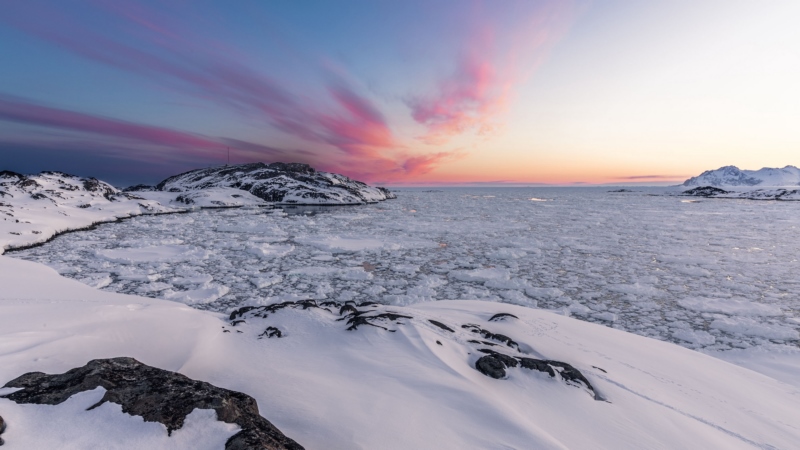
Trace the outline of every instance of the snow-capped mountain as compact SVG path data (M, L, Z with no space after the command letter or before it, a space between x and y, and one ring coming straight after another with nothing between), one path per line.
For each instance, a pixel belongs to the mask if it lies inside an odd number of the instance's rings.
M736 186L747 187L754 186L763 187L796 186L800 185L800 169L794 166L788 165L783 168L764 168L757 170L742 170L735 166L725 166L715 170L709 170L704 172L698 176L687 179L682 186L692 187L709 186Z
M282 204L305 204L309 205L330 204L355 204L372 203L396 197L385 188L374 187L338 174L317 171L308 165L297 163L253 163L247 164L195 170L167 178L156 186L158 191L179 192L188 192L220 187L240 189L266 201ZM136 190L143 189L137 185Z

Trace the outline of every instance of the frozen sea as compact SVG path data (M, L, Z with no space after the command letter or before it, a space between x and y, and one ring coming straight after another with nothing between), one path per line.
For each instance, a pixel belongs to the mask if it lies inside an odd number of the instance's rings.
M137 217L88 231L63 235L43 246L13 253L16 257L45 263L66 276L104 290L169 299L203 309L226 312L238 307L307 298L366 301L403 305L440 299L479 299L553 310L576 318L706 351L770 347L796 351L800 341L800 204L793 202L709 199L694 200L663 195L665 188L629 188L636 192L609 192L610 188L449 188L397 190L398 199L365 206L272 209L256 208L202 210L184 214Z

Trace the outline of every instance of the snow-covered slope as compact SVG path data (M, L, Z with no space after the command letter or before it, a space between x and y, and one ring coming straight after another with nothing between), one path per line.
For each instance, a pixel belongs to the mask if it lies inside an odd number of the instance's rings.
M0 174L0 253L9 248L46 241L58 232L86 227L98 222L110 221L135 215L174 212L174 208L167 207L158 202L123 192L106 183L93 178L83 178L58 172L42 172L41 174L28 176L3 170Z
M362 318L390 312L405 317L373 322L387 329L366 325L348 331L353 313L328 307L254 309L236 315L234 327L231 318L193 309L179 303L103 292L58 276L55 271L35 263L0 256L0 384L32 370L58 374L97 358L129 356L148 364L254 396L264 417L307 449L626 448L795 448L800 439L800 393L796 388L748 370L681 347L530 308L477 301L442 301L403 307L354 305ZM84 407L97 398L82 398L58 406L19 405L0 398L0 409L9 426L4 436L8 449L39 449L38 442L58 442L58 448L78 448L87 441L100 448L118 448L121 434L131 443L140 433L151 448L175 448L188 442L206 449L234 432L217 424L205 411L196 410L187 432L205 430L207 440L192 439L186 431L167 438L166 430L133 421L114 408L86 411ZM476 361L485 355L480 349L493 350L511 357L563 361L579 369L603 400L597 401L581 383L567 383L564 377L517 366L505 368L506 378L494 379L476 370ZM271 327L278 328L282 337L269 337ZM494 336L473 332L477 328L491 332ZM497 313L514 314L494 318Z
M800 201L800 189L786 189L782 188L762 189L726 190L710 186L703 186L683 191L680 195L692 196L710 198L742 199L755 200Z
M781 187L796 186L800 185L800 169L794 166L788 165L783 168L764 168L757 170L742 170L735 166L725 166L715 170L709 170L704 172L698 176L690 178L683 183L683 186L691 187L710 186L720 187L723 186L747 186L770 187Z
M396 197L386 189L368 186L364 183L336 174L317 171L305 164L293 163L275 163L269 164L253 163L247 164L195 170L168 178L157 185L157 190L173 192L188 192L223 187L240 189L266 201L284 204L353 204L372 203Z
M94 224L145 214L175 213L200 208L267 206L277 202L287 204L359 204L394 198L394 194L382 188L375 188L341 175L319 172L305 165L276 163L271 165L255 164L215 169L203 169L172 177L159 184L159 189L138 186L122 191L100 180L80 177L59 172L43 172L37 175L24 175L8 171L0 171L0 255L6 249L44 242L60 232L88 227Z

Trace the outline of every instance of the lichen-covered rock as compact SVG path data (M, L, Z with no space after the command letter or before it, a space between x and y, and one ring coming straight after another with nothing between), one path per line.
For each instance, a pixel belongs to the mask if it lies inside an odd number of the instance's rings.
M24 388L3 397L20 404L41 404L58 405L75 394L101 387L107 391L102 399L90 409L107 402L120 404L124 413L143 417L145 421L163 423L169 433L182 427L185 419L195 408L215 410L218 420L238 425L242 430L227 440L225 448L229 450L262 449L276 450L280 449L299 450L304 448L285 435L260 414L255 399L243 393L220 388L203 381L193 380L181 374L148 366L132 358L94 359L81 368L73 369L63 374L50 375L39 372L27 373L7 383L5 387Z

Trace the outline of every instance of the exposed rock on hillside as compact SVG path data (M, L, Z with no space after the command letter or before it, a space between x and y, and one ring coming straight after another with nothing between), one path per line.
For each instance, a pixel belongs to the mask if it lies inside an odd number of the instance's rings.
M259 414L256 400L246 394L216 387L208 383L191 379L181 374L147 366L132 358L94 359L82 367L70 370L64 374L50 375L39 372L27 373L7 383L5 387L24 388L3 397L20 404L36 404L59 405L75 394L101 387L107 391L100 402L90 408L95 408L106 402L121 404L124 413L143 417L147 422L159 422L165 425L169 434L182 427L187 416L195 409L212 409L216 412L218 420L238 425L242 430L227 440L225 448L229 450L262 449L275 449L302 450L302 446L286 436Z
M469 354L477 353L486 355L475 360L474 368L485 375L497 379L506 379L506 369L520 366L526 369L547 373L553 378L558 378L567 384L585 389L597 400L603 400L586 377L577 369L570 364L558 361L532 358L521 350L519 343L505 335L489 331L474 323L463 324L459 327L451 326L439 320L429 318L425 319L415 317L407 313L400 307L392 307L373 302L358 303L351 301L342 303L333 301L317 302L313 300L300 300L279 303L263 306L246 306L233 311L229 317L230 325L236 327L252 327L253 322L260 323L256 330L262 329L264 319L272 319L274 315L282 311L320 311L333 322L345 322L343 327L348 331L358 330L361 325L367 325L393 333L399 331L402 326L421 326L434 332L439 338L434 342L442 347L446 341L450 347L465 346L464 353ZM259 336L269 338L286 336L277 328L270 324ZM518 317L509 313L496 313L486 321L494 323ZM500 347L505 345L508 351L516 351L519 355L515 356L507 355L485 347ZM491 341L471 339L476 334Z
M285 204L327 204L334 205L372 203L396 197L385 188L372 187L366 184L341 175L317 171L307 164L291 163L253 163L240 165L195 170L170 177L160 183L155 188L161 191L176 192L194 191L212 188L234 188L246 191L266 201Z

